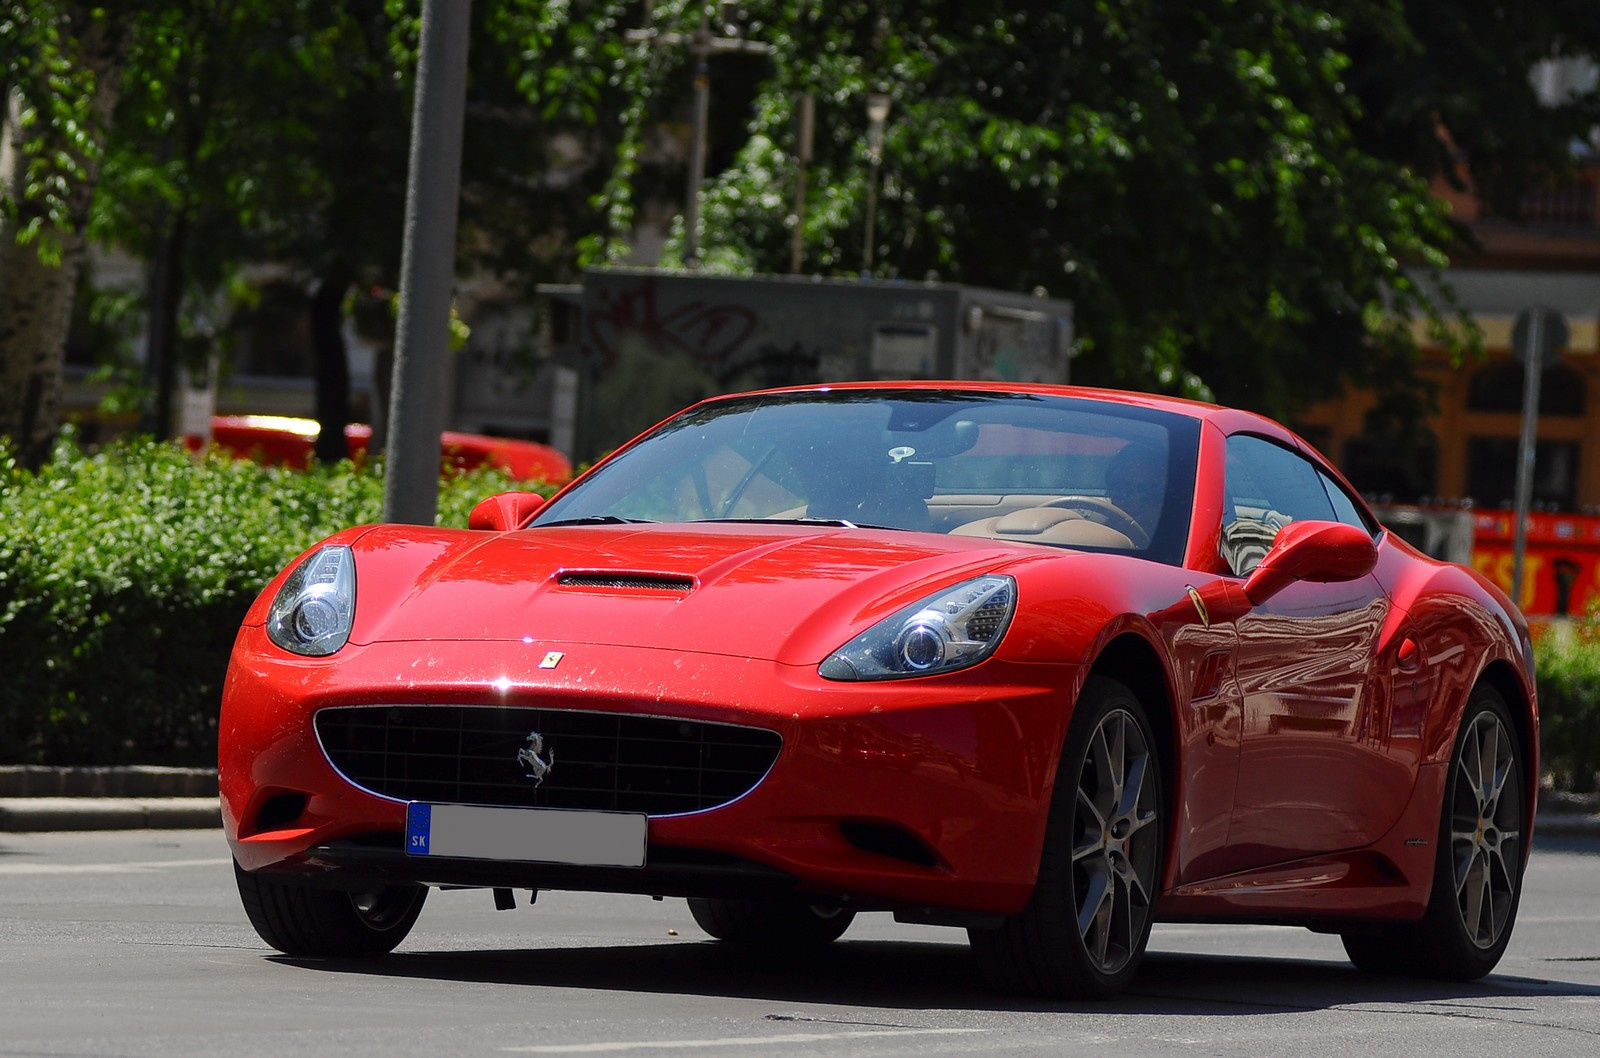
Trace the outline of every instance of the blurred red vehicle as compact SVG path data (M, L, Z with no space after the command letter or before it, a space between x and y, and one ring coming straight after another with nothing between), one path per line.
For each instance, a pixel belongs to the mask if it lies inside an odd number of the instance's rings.
M576 889L687 897L696 921L715 938L787 951L839 938L859 911L966 928L983 978L1002 990L1060 996L1109 996L1130 983L1156 920L1295 924L1338 934L1359 968L1465 980L1490 972L1510 939L1526 864L1538 779L1538 726L1527 624L1502 593L1474 571L1427 557L1384 529L1336 471L1290 431L1253 413L1144 395L1048 386L954 383L846 384L712 398L668 420L605 459L550 499L519 491L485 499L465 530L394 525L349 528L308 550L267 587L242 624L224 688L218 765L224 819L244 908L265 941L291 955L381 955L407 936L431 887L484 887L510 907L513 889Z
M211 443L235 455L273 465L309 467L321 425L314 419L265 415L215 416L211 422ZM448 431L441 435L441 457L455 468L496 467L521 480L565 484L573 476L570 461L559 451L547 445L524 440ZM368 424L351 424L344 428L349 459L360 460L366 456L373 429ZM192 449L200 447L201 439L192 435L185 440Z

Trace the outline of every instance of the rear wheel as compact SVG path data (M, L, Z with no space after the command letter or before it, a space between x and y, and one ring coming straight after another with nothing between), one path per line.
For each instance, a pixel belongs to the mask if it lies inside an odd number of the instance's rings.
M314 887L284 876L246 872L235 862L235 874L241 900L250 921L263 940L284 954L301 957L370 957L389 953L406 937L418 917L427 893L426 887L404 885L382 886L363 892Z
M854 912L838 908L789 902L715 898L691 898L686 901L698 925L713 938L726 942L770 946L818 946L830 943L842 935L853 921Z
M1148 941L1163 854L1163 807L1157 746L1143 706L1124 684L1095 676L1087 682L1074 712L1052 798L1037 884L1027 907L995 929L971 929L968 935L981 972L992 987L1008 992L1059 997L1109 997L1124 987L1135 975Z
M1342 937L1348 956L1362 970L1462 981L1480 978L1494 969L1509 942L1520 897L1525 847L1526 809L1521 749L1502 697L1490 687L1479 687L1469 703L1450 766L1439 833L1433 884L1427 911L1418 923L1349 931Z

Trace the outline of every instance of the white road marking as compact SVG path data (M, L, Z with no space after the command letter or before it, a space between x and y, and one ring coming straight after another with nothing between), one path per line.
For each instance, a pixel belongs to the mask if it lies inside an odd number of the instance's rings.
M26 875L147 873L167 869L200 866L216 866L229 864L229 858L212 858L202 859L136 862L74 864L20 863L10 863L0 862L0 876Z
M759 1037L755 1036L689 1040L623 1041L570 1044L534 1045L504 1048L508 1052L539 1054L595 1054L652 1049L697 1049L722 1046L752 1046L820 1042L860 1038L968 1034L988 1031L976 1028L916 1028L845 1031L826 1033L799 1033Z

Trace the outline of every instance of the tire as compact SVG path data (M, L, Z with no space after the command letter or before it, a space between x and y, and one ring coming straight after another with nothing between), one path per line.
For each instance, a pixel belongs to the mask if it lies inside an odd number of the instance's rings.
M284 876L246 872L235 863L235 875L242 903L253 926L266 943L286 955L301 957L370 957L388 954L408 935L420 912L428 890L424 886L392 885L363 893L314 887Z
M1452 756L1439 829L1433 882L1427 909L1420 922L1347 931L1341 936L1347 953L1354 965L1365 971L1457 981L1477 980L1494 970L1509 941L1521 896L1527 817L1522 749L1503 699L1492 687L1480 686L1469 701Z
M1027 907L995 929L969 929L969 938L980 972L988 984L1002 992L1059 998L1107 998L1121 991L1135 975L1149 939L1164 853L1165 807L1162 797L1160 752L1142 704L1124 684L1100 676L1087 680L1070 723L1050 805L1037 883Z
M719 941L760 946L787 947L823 946L839 938L853 921L854 912L843 909L789 902L715 898L689 898L687 902L697 924L708 934Z

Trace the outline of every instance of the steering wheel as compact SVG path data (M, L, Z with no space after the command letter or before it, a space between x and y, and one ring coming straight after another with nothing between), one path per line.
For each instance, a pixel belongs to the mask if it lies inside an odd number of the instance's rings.
M1150 544L1149 534L1138 521L1106 498L1094 496L1082 495L1058 498L1042 505L1048 508L1062 508L1082 511L1094 516L1091 520L1097 521L1128 536L1134 546L1142 549Z

